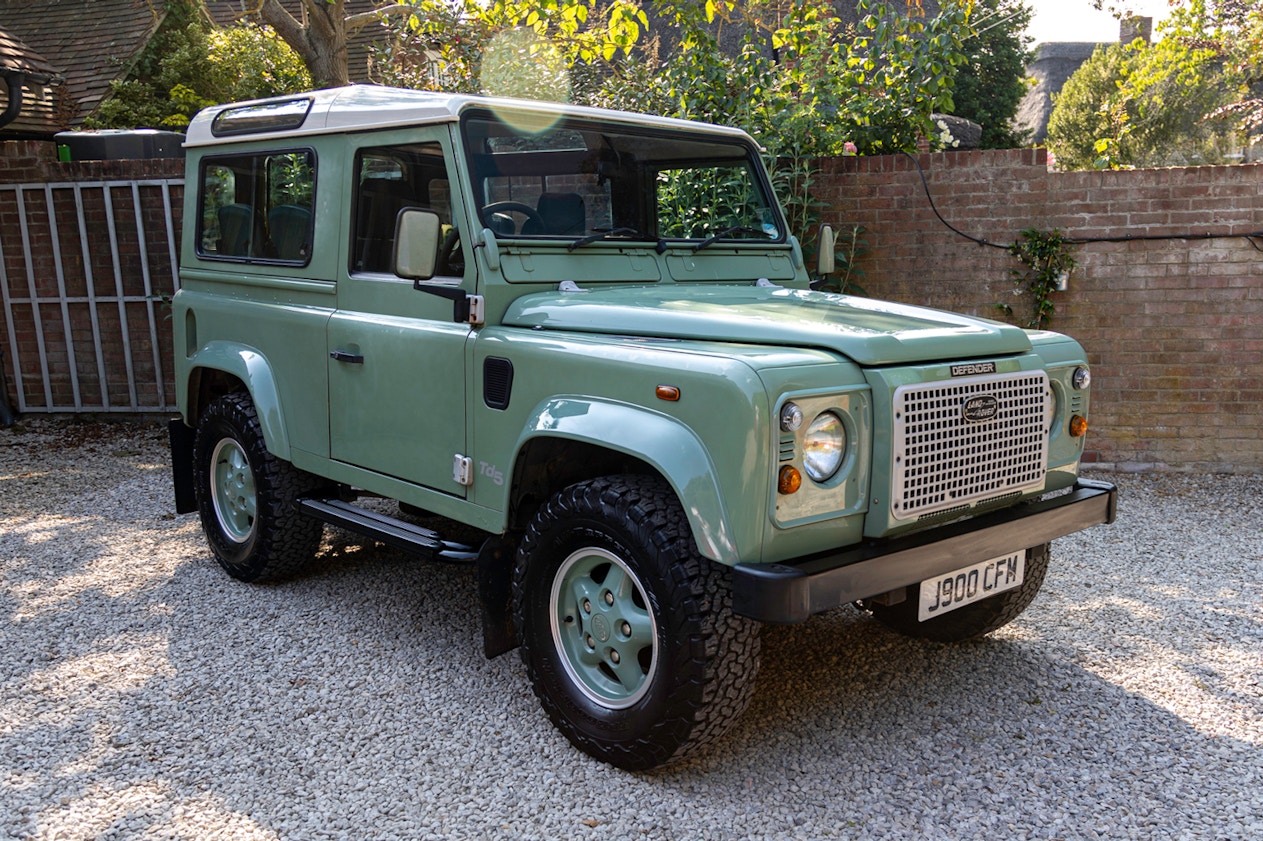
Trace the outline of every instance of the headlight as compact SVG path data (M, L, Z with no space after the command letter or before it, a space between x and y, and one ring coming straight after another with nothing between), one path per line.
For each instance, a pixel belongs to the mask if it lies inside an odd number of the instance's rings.
M824 412L816 417L809 426L804 438L803 464L807 475L817 483L825 482L837 472L844 458L846 447L846 434L843 422L837 415L831 412Z
M1075 389L1080 390L1086 389L1091 384L1091 375L1089 370L1085 367L1077 367L1073 373L1072 378L1072 383Z

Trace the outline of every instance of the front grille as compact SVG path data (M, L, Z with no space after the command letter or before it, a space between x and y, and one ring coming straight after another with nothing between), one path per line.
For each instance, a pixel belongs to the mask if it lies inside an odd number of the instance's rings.
M1046 471L1048 430L1051 414L1051 398L1046 373L1039 371L933 382L899 387L894 394L894 484L892 512L896 518L904 519L968 505L975 501L1041 485Z

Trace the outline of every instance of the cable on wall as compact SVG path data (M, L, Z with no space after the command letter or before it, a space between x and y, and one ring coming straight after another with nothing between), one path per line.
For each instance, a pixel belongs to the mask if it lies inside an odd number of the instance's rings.
M1227 234L1199 233L1165 234L1142 234L1107 237L1065 237L1063 241L1069 244L1109 243L1118 242L1180 240L1244 239L1258 251L1263 252L1257 240L1263 238L1263 230L1249 233ZM939 211L932 197L925 172L918 159L908 152L902 152L916 167L922 183L924 192L931 209L938 220L947 228L958 235L980 245L1008 250L1009 246L1004 244L991 242L984 238L975 236L960 230L945 219Z

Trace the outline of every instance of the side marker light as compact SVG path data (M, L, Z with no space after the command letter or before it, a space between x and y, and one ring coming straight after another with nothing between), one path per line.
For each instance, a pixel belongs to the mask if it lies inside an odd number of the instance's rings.
M672 402L678 401L681 397L681 393L678 387L667 385L658 385L655 390L656 395L659 399Z

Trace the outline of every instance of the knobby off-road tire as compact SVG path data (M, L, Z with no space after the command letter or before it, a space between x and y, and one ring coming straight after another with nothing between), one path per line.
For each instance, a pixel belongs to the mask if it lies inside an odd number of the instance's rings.
M218 563L234 578L247 582L280 580L294 575L312 560L321 541L322 523L299 514L294 500L322 484L319 479L277 458L267 451L253 402L247 394L238 392L219 397L206 408L199 422L194 445L194 464L197 498L202 526Z
M919 586L909 587L906 600L898 604L887 606L866 602L861 605L886 626L907 636L947 643L964 641L987 634L1011 622L1027 608L1036 596L1044 580L1049 562L1050 543L1027 549L1023 582L1019 587L979 601L924 622L918 622Z
M758 623L732 614L730 569L700 556L680 502L666 483L654 477L618 476L578 483L556 494L533 518L518 549L513 585L515 619L521 634L521 654L537 697L555 726L581 751L623 769L642 770L673 761L720 738L746 710L752 694L759 658Z

